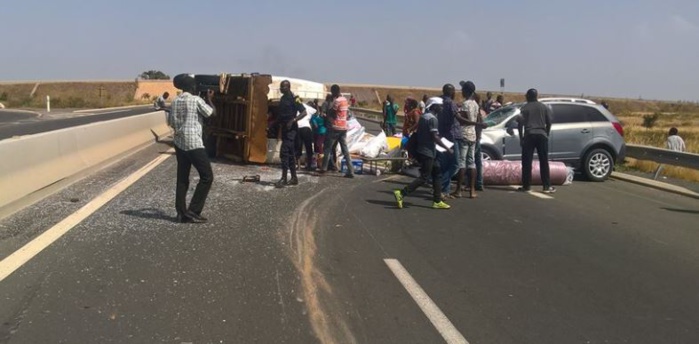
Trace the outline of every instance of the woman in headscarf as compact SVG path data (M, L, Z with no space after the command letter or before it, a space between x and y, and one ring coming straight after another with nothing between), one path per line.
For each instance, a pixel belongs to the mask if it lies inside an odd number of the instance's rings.
M417 130L418 124L421 114L421 112L418 105L418 101L412 97L406 97L404 109L405 114L402 133L404 137L408 137Z

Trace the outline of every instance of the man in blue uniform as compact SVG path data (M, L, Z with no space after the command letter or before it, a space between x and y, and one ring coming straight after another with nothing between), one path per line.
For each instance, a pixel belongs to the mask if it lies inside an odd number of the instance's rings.
M295 141L298 129L297 121L307 115L305 108L302 100L291 92L289 80L283 80L280 85L280 89L282 96L279 103L277 120L278 124L282 129L282 144L280 154L282 169L282 177L274 186L281 188L287 185L298 185L298 181L296 173L295 148ZM287 181L287 174L289 170L291 173L291 179Z

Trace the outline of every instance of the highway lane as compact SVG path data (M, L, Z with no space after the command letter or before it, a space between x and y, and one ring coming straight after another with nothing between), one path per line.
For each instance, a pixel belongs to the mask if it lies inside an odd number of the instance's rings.
M98 110L93 113L76 113L69 117L54 119L50 118L27 121L16 120L11 122L5 121L0 127L0 140L18 136L29 135L83 125L96 122L105 121L132 116L148 113L153 111L150 106L139 107L124 109L112 109L101 111Z
M219 161L214 164L215 183L204 213L212 219L209 225L185 225L173 223L175 160L171 157L0 283L0 343L73 342L142 342L431 343L443 342L442 336L387 265L386 259L396 259L462 336L471 343L617 343L698 342L699 298L699 232L696 227L699 206L695 200L616 181L601 183L575 182L547 200L515 192L510 187L491 187L477 200L455 200L449 212L429 209L428 189L421 189L403 211L395 208L391 191L410 181L402 176L360 176L352 181L333 175L320 178L303 174L300 187L277 190L268 185L279 177L279 170L262 166L241 166ZM13 252L163 152L165 147L152 146L0 222L0 260ZM263 185L238 183L243 175L262 175Z
M39 114L34 112L0 109L0 124L9 123L24 120L36 118Z
M309 307L300 289L296 270L280 234L286 220L294 208L288 201L295 200L294 205L317 192L318 185L303 177L304 191L295 195L264 185L238 183L244 174L261 174L267 182L278 173L263 167L244 168L223 163L215 164L216 185L212 191L205 215L211 216L211 223L204 225L176 224L173 209L175 160L172 156L146 176L0 283L0 343L36 343L59 342L82 343L139 343L172 342L178 343L261 342L309 343L315 340L308 318ZM96 197L126 175L138 169L163 151L163 147L151 147L42 201L34 206L0 222L0 250L5 257Z
M476 201L464 199L451 202L454 208L448 212L429 209L429 189L423 189L404 210L396 210L390 190L403 186L407 179L399 178L377 183L367 183L345 192L342 200L330 206L328 213L346 212L346 217L319 220L314 226L320 234L319 255L325 257L319 269L333 277L331 284L338 287L337 293L355 301L345 310L358 309L360 314L345 319L358 337L377 344L386 332L404 336L389 342L430 343L431 325L425 321L418 327L410 315L421 313L405 291L399 292L400 284L389 276L384 259L398 259L471 343L691 343L699 341L699 297L696 292L699 284L699 232L696 225L699 208L697 201L618 182L600 184L582 183L560 188L554 199L541 199L506 188L490 188Z

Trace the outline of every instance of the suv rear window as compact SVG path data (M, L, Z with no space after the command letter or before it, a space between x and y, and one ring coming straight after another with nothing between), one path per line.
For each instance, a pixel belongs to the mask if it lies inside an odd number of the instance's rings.
M594 108L586 107L588 119L591 122L607 122L609 121L604 114L603 114L598 110Z
M587 107L583 106L572 105L564 104L556 104L552 105L553 112L552 119L552 123L556 124L567 123L587 122L588 118L587 111L586 112Z

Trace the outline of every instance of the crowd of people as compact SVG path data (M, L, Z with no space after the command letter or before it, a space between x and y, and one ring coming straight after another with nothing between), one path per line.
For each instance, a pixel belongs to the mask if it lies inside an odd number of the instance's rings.
M444 85L441 96L429 98L425 95L419 104L412 97L406 100L405 107L404 136L409 136L407 148L412 157L418 161L420 168L420 176L402 190L394 190L394 195L399 208L403 208L403 199L421 185L433 185L433 209L449 209L448 200L463 197L462 192L467 190L469 198L477 198L477 191L483 191L483 168L480 143L482 130L488 127L483 119L491 112L503 107L504 97L499 94L494 101L489 91L485 100L481 100L474 83L470 81L460 81L463 103L459 105L454 102L456 90L452 84ZM522 148L522 187L517 191L528 192L531 188L531 166L535 150L539 158L544 193L553 193L557 190L550 185L548 162L548 137L551 127L551 109L538 101L538 92L533 88L526 93L527 103L522 109L518 127ZM388 96L384 105L384 123L387 128L395 108L392 96ZM456 177L455 190L451 190L453 177Z
M493 100L490 91L482 102L477 93L475 83L463 80L460 84L464 101L460 105L455 102L456 88L451 84L444 85L441 97L423 96L421 100L409 97L405 100L402 135L408 138L404 148L420 167L420 176L403 189L394 191L398 207L403 208L403 199L422 185L429 184L433 190L433 209L449 209L448 200L462 197L462 192L467 190L469 198L477 198L477 192L483 190L483 173L480 149L480 138L482 130L488 127L483 118L503 106L504 99L501 94ZM301 166L302 150L306 152L304 164L307 171L316 171L321 175L338 168L336 152L338 145L346 162L345 177L355 178L347 143L349 106L357 101L354 97L346 98L338 85L332 85L330 93L321 105L316 99L305 104L301 98L293 94L288 79L279 84L282 95L271 123L269 134L281 138L281 177L274 185L280 188L298 184L297 169ZM205 151L202 136L203 119L214 114L212 90L203 98L196 95L196 83L192 78L180 80L182 91L168 109L167 124L174 129L174 142L178 164L176 196L177 219L181 222L207 222L206 218L201 215L213 178L210 161ZM551 109L537 101L538 93L532 89L527 92L527 104L523 107L519 124L524 170L521 191L529 191L531 179L531 157L536 149L540 160L544 192L555 192L548 182L547 140L551 125ZM397 134L397 118L400 107L390 94L383 105L384 119L382 125L388 136ZM192 165L198 171L200 178L189 206L185 202ZM165 95L154 104L157 108L165 109ZM452 192L452 181L455 177L456 185Z

